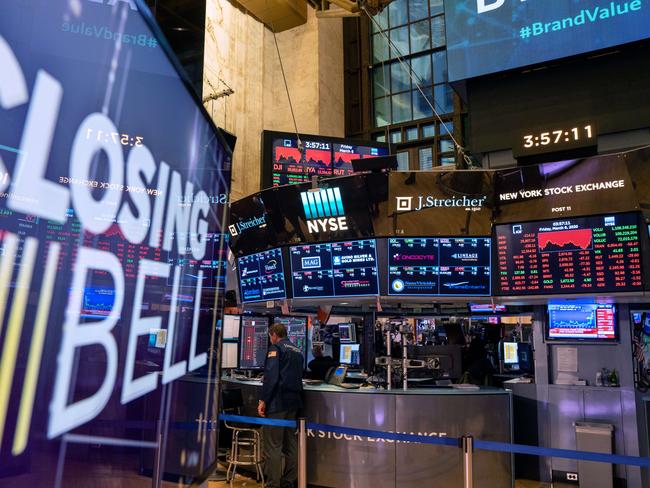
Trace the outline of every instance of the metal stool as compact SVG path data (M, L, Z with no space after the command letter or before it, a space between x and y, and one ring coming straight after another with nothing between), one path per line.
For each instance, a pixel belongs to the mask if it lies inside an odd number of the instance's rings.
M232 431L231 451L227 457L228 466L226 476L226 480L232 486L238 466L255 466L256 470L256 481L260 481L264 484L264 477L262 467L262 455L261 434L259 428L245 424L230 425L227 421L224 421L224 426ZM243 398L241 389L224 389L222 392L222 398L223 412L238 415L243 404Z

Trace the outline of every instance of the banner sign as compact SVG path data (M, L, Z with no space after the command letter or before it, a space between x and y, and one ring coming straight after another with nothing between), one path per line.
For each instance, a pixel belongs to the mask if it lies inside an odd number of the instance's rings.
M174 384L188 373L209 368L215 343L214 323L225 284L225 220L230 181L230 157L221 138L164 49L160 38L144 19L146 7L133 1L69 0L17 0L3 4L0 25L0 343L0 485L15 475L31 474L28 485L54 487L58 474L38 467L75 463L75 449L57 449L62 436L70 442L148 449L168 445L163 468L192 478L211 462L203 435L180 441L167 422L206 419L209 410L208 385L194 387L192 394L201 399L195 409L161 401L161 388L170 396ZM83 481L88 482L97 466L84 460ZM75 471L66 465L66 484L75 485ZM153 430L123 427L138 422L154 426ZM111 467L119 464L107 454ZM136 466L133 473L148 466Z

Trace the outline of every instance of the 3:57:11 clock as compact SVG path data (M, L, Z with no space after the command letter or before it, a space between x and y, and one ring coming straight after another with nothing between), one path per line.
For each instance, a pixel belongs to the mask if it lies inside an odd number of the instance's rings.
M550 148L578 144L595 141L595 132L593 126L591 124L582 126L564 129L560 129L532 134L527 134L523 136L523 149L529 149L543 147Z

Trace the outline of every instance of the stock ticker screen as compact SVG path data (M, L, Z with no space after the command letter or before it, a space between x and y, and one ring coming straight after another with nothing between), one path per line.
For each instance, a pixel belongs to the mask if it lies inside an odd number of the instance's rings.
M268 337L269 319L266 317L242 316L240 334L240 348L239 369L246 370L257 370L264 369L268 346L269 339Z
M297 246L290 247L293 293L294 298L317 298L379 295L376 244L374 239L361 240Z
M273 319L274 323L280 323L286 326L288 339L297 347L301 349L304 356L307 352L307 317L291 316L278 316Z
M548 317L547 340L578 340L601 341L616 341L618 336L616 317L616 306L612 304L597 304L549 303L548 308Z
M388 295L406 296L467 295L489 295L491 291L491 238L390 238L388 242Z
M642 290L642 275L640 229L636 212L619 214L502 225L496 226L496 239L498 262L497 294L507 295L636 291Z
M238 268L240 280L241 302L251 302L282 299L286 298L286 292L282 252L281 248L277 248L255 254L238 258Z

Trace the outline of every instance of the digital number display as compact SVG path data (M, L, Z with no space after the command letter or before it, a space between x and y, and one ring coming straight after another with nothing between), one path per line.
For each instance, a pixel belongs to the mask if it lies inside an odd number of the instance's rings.
M349 145L345 144L334 144L333 175L336 176L342 176L349 175L354 173L351 161L361 159L369 159L388 155L388 149L375 147Z
M269 320L265 317L242 316L241 323L239 369L246 370L256 370L263 369L265 365L269 339L268 334Z
M282 254L281 249L277 248L271 250L239 258L238 261L238 267L240 280L241 302L250 302L282 299L286 298L286 292Z
M547 338L553 340L584 340L613 341L617 339L616 309L614 304L566 304L548 304L549 323L547 333Z
M439 295L489 295L491 291L491 238L390 238L388 248L388 295L434 296Z
M642 273L638 217L634 212L605 216L589 217L496 226L498 266L497 293L507 295L633 291L642 289Z
M588 124L564 128L558 128L532 132L523 135L517 146L513 150L514 155L517 156L528 154L535 154L588 146L597 144L597 138L593 124Z
M378 295L379 291L375 240L360 240L334 243L329 243L290 247L293 291L293 298L355 296Z

